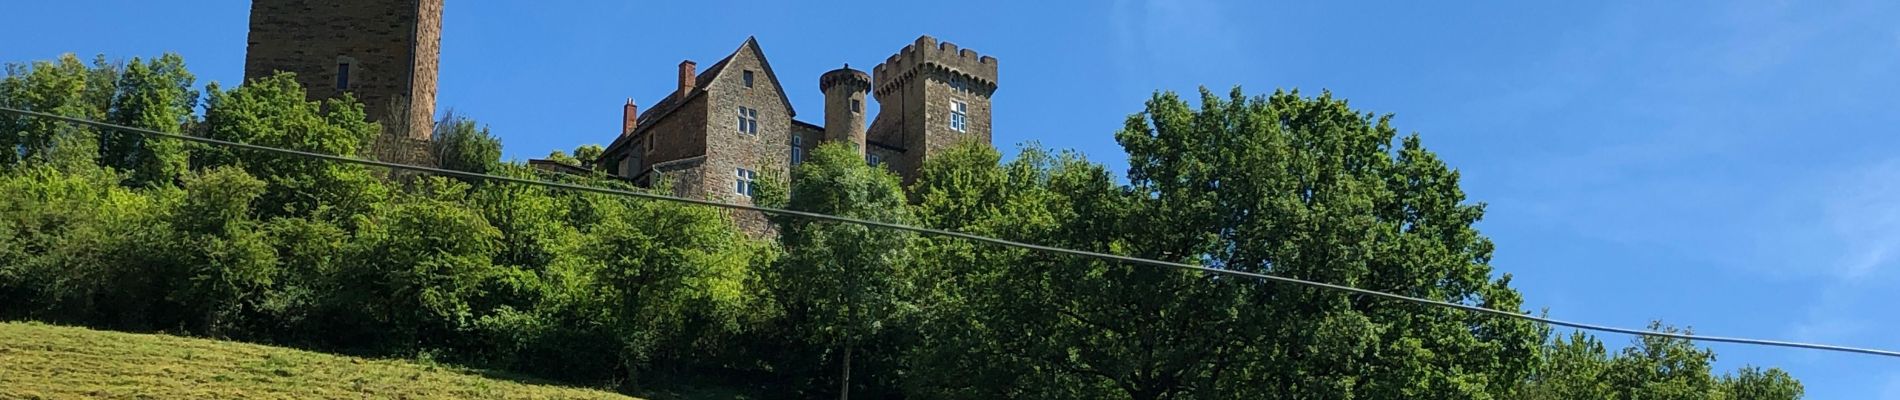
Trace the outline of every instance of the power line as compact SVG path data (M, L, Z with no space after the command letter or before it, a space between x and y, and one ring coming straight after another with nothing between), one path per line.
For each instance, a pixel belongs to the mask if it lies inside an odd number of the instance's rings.
M202 137L161 132L39 112L0 107L0 112L56 120L98 128L288 155L464 178L532 185L586 192L684 203L871 226L937 236L950 237L1003 246L1144 265L1173 268L1301 285L1479 313L1527 320L1552 325L1602 332L1714 342L1797 348L1865 354L1900 358L1900 351L1812 343L1650 331L1560 320L1510 311L1408 296L1340 285L1264 274L1032 244L959 232L808 212L728 203L655 194L484 174L355 158L227 141Z

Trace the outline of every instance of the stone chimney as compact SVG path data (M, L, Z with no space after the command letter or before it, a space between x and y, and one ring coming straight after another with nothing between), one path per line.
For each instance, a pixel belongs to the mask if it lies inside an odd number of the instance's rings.
M694 89L696 84L696 63L691 60L684 60L679 65L678 97L682 99Z
M638 107L635 103L632 98L628 98L623 110L623 125L620 135L624 136L632 133L637 126L638 111Z

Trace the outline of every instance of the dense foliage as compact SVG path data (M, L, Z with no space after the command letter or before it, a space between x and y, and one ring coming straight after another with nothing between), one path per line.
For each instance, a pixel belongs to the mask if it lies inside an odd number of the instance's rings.
M1526 322L1297 286L1044 253L861 226L498 183L381 173L350 165L136 136L8 115L0 117L0 222L0 318L54 321L123 330L158 330L366 354L428 357L589 384L619 382L642 388L675 380L754 384L791 399L847 394L880 398L1076 398L1785 399L1801 397L1801 385L1784 371L1749 367L1718 376L1711 352L1686 341L1645 338L1616 353L1592 336L1554 332ZM910 188L845 144L823 145L784 182L765 182L755 194L759 203L797 210L956 230L1012 240L1328 282L1523 313L1521 295L1490 264L1492 243L1472 227L1484 213L1460 191L1458 174L1413 135L1400 137L1389 116L1366 114L1327 94L1247 96L1237 89L1223 97L1203 90L1196 105L1171 93L1158 94L1115 135L1130 157L1126 180L1080 155L1027 146L1011 161L986 145L968 142L931 159ZM11 67L0 85L0 105L256 144L349 156L362 156L380 130L350 97L311 103L288 74L199 92L178 56L85 64L74 57ZM500 159L500 141L473 120L454 115L437 122L430 153L444 168L632 190L613 178L551 174ZM583 146L558 161L584 167L599 155L599 146ZM770 231L746 233L738 222L760 220Z

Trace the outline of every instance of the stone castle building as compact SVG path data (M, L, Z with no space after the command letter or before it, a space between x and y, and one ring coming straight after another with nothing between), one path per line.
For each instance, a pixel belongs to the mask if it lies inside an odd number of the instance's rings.
M380 160L417 162L422 145L430 138L434 113L444 0L252 0L245 70L245 81L266 77L280 71L293 72L312 100L328 99L350 92L364 105L367 114L386 128L372 150Z
M691 59L679 63L675 89L643 112L631 99L624 106L621 130L593 165L601 171L648 187L668 181L678 195L750 204L755 181L770 176L786 181L792 167L822 142L848 142L860 149L870 164L886 166L910 183L925 159L962 140L990 144L991 96L997 86L997 59L923 35L866 73L846 66L817 76L817 88L825 98L821 124L799 120L785 86L773 70L757 40L749 37L733 52L701 71ZM281 71L292 72L313 101L352 93L386 129L370 150L380 160L419 164L428 162L427 145L433 126L444 0L252 0L245 72L247 82ZM869 118L869 99L881 106L875 119Z
M969 140L990 144L991 96L997 86L997 59L923 35L866 73L846 66L818 76L817 88L825 98L821 125L799 119L786 94L789 89L775 74L756 38L748 38L737 50L702 71L690 59L679 63L676 89L642 112L631 98L624 107L621 131L594 164L608 173L647 187L668 181L678 195L750 204L754 182L769 174L784 183L793 167L822 142L848 142L860 149L870 164L885 166L909 182L915 179L924 160L956 143ZM867 93L879 103L880 113L867 125Z

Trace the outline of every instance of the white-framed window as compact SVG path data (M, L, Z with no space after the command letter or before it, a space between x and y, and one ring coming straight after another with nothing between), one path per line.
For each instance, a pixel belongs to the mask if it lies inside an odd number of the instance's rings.
M952 76L949 80L949 85L953 90L957 91L961 91L965 90L966 86L962 77L960 76Z
M735 193L744 196L749 197L753 196L756 185L756 172L745 168L736 168L735 175L736 180L735 189Z
M754 87L754 75L753 71L749 70L745 70L742 75L743 79L743 83L745 87L750 88Z
M737 130L742 133L757 135L758 131L758 110L742 106L739 106L737 110L738 119Z
M881 156L877 154L871 153L866 153L866 159L867 165L872 166L879 166L882 162Z
M797 165L802 163L804 156L802 138L798 136L792 136L791 157L791 165Z
M952 101L950 114L949 125L952 130L959 132L966 132L967 114L967 103L960 101Z

